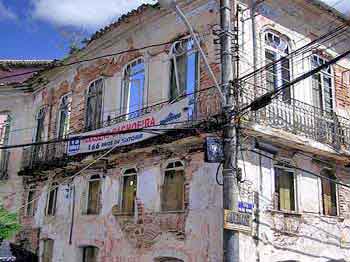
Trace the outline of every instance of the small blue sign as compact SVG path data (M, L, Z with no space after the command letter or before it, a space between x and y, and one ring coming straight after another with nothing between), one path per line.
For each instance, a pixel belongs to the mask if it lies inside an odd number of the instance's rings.
M239 212L252 214L253 212L254 205L251 203L243 202L239 202L238 205Z
M69 141L69 146L68 150L69 154L74 154L78 152L79 152L80 148L80 139L75 139L77 140L73 140Z

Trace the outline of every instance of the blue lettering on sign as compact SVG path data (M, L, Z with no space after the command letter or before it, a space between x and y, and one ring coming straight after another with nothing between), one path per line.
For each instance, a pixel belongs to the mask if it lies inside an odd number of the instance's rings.
M75 139L77 140L73 140L69 141L69 148L68 150L69 154L73 154L79 152L80 148L80 139Z
M172 112L170 112L168 116L162 120L160 121L160 125L165 125L169 123L174 122L174 120L177 120L181 118L181 112L180 112L176 114Z

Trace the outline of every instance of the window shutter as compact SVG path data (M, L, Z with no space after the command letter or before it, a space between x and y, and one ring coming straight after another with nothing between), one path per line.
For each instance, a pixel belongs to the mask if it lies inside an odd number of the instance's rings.
M172 211L181 210L183 209L184 197L184 172L183 170L179 171L170 170L165 172L163 192L162 205L162 210L165 211Z

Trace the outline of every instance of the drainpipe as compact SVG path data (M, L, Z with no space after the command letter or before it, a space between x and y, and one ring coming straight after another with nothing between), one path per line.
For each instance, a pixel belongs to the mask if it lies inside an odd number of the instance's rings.
M69 244L72 245L73 229L74 225L75 209L75 186L73 181L72 183L72 209L71 220L70 235L69 240Z
M257 0L251 0L251 9L252 27L253 53L253 67L254 73L257 69L257 59L258 55L257 46L257 38L255 14L256 12ZM256 74L254 74L254 84L253 88L254 92L254 100L256 97L257 93L257 89L258 79Z

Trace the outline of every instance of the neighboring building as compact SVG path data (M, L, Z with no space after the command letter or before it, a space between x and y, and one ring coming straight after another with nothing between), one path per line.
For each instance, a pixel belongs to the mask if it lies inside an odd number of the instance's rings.
M221 135L219 130L221 103L216 90L183 23L175 14L151 5L144 5L94 35L85 48L64 60L72 66L53 66L27 80L23 91L6 90L11 96L0 96L0 111L11 116L9 134L1 137L10 137L9 144L39 142L36 145L10 151L10 162L17 174L9 177L9 181L20 181L21 189L11 189L24 205L20 212L23 229L17 240L40 256L41 261L153 261L222 261L222 233L223 227L222 190L216 179L218 164L206 163L203 150L206 137ZM240 164L242 174L239 193L241 214L253 212L253 225L241 229L239 236L239 261L341 261L350 259L350 206L349 175L350 117L349 78L350 62L349 57L285 90L264 109L242 116L242 132ZM241 102L248 102L258 95L274 89L345 51L348 47L349 36L342 32L310 51L302 53L300 48L343 23L342 16L316 1L287 0L283 1L266 1L259 5L256 16L252 14L247 3L242 1L239 24L240 64L241 77L274 61L281 61L241 83ZM220 69L216 27L219 21L217 1L181 1L182 7L196 30L215 74L220 80ZM127 133L113 138L110 133L145 127L160 127L161 131ZM41 142L54 139L62 140L70 135L91 136L80 140L47 144ZM300 51L289 59L279 59L296 50ZM13 132L13 120L21 131ZM95 59L106 54L116 54L110 57ZM113 143L120 146L109 152ZM74 63L83 59L90 62Z

